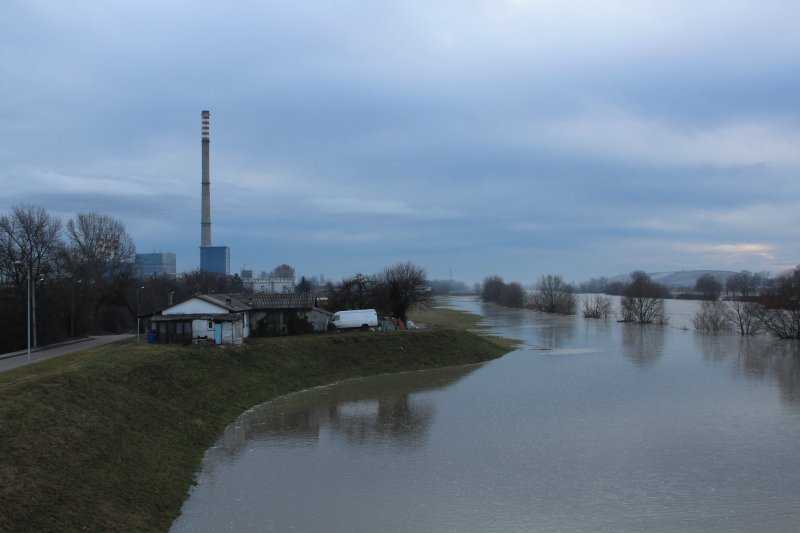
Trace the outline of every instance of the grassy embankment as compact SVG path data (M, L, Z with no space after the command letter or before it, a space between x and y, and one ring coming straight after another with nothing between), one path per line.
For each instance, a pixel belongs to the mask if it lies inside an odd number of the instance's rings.
M51 531L166 530L177 515L205 451L230 423L249 407L293 391L360 376L482 362L501 356L514 346L508 340L479 336L467 330L475 326L475 316L448 310L434 309L412 314L412 319L428 326L421 331L333 334L253 339L243 347L146 345L125 341L72 354L0 374L0 531Z

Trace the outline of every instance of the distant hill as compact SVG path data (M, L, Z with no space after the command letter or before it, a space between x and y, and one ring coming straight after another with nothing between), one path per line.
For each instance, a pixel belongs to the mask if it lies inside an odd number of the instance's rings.
M653 280L672 289L683 288L693 288L698 278L706 274L710 274L716 278L724 285L728 278L737 273L732 271L716 270L693 270L689 271L656 272L648 274ZM617 281L625 283L631 280L629 273L608 278L609 283Z

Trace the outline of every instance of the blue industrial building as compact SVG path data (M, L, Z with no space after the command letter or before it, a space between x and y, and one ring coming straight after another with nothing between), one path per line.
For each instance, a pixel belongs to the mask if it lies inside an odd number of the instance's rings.
M226 246L200 246L200 267L201 271L219 274L226 276L230 274L230 248Z

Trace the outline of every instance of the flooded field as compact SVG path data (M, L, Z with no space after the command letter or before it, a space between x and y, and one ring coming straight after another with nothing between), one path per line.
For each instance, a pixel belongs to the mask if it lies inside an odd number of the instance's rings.
M247 411L207 453L196 485L172 531L583 531L587 530L658 531L796 531L800 517L795 504L800 473L800 372L797 345L764 337L745 339L731 335L711 336L689 330L695 302L668 302L669 326L642 326L486 306L470 298L450 298L448 306L480 313L495 333L523 340L524 346L504 358L479 366L376 377L300 392Z

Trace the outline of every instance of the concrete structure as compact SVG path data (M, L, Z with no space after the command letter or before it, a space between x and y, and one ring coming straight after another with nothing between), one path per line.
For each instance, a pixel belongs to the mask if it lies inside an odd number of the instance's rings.
M210 186L210 112L205 110L201 112L201 196L201 235L200 258L200 269L204 272L210 272L227 276L230 272L230 248L223 246L212 246L211 233L211 209Z
M152 253L142 253L136 254L135 261L135 270L137 277L161 276L163 275L175 277L176 273L176 254L171 252L154 252Z
M201 247L211 246L211 220L210 197L210 112L206 110L201 112L201 158L202 172L201 183L202 189L201 212Z

